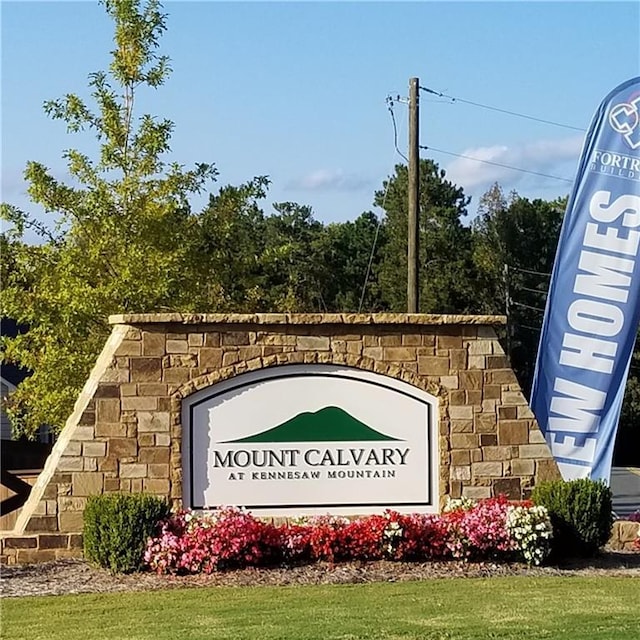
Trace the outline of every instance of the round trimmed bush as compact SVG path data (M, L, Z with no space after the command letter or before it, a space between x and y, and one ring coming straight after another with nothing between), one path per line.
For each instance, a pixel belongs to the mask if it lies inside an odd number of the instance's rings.
M169 507L165 500L154 496L143 494L114 494L95 495L88 498L84 513L83 541L85 558L115 573L127 573L139 570L143 566L144 553L148 539L156 533L159 522L169 515Z
M551 546L551 557L556 559L564 557L590 557L596 554L599 549L605 545L610 538L613 524L612 495L610 488L603 482L586 479L580 479L571 481L556 480L542 483L534 488L531 498L535 504L543 506L548 510L553 528L553 536Z

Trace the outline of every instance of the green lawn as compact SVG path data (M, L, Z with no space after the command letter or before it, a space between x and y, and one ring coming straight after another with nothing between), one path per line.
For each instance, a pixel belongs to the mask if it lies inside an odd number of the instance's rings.
M632 578L598 577L546 577L542 578L514 577L482 579L444 579L419 582L300 587L200 588L119 594L10 598L2 601L2 640L76 640L91 640L123 638L137 640L248 639L302 639L411 638L419 639L492 638L551 638L637 640L640 636L640 580Z

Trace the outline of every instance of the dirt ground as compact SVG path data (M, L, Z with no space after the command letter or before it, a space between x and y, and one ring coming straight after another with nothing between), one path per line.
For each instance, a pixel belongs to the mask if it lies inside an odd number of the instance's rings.
M574 560L556 566L528 567L524 564L470 563L456 561L417 563L401 563L385 561L340 563L333 565L322 563L301 566L235 570L211 575L181 576L160 576L148 572L126 575L113 575L82 560L62 560L34 565L3 566L1 570L1 592L3 597L117 592L213 586L285 585L336 584L442 579L457 577L530 576L550 576L599 575L640 577L640 553L603 552L596 559Z

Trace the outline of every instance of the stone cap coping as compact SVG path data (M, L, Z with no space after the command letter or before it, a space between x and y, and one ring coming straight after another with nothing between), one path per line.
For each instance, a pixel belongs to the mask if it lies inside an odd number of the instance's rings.
M183 324L187 325L206 324L218 325L223 324L291 325L314 325L335 324L358 325L476 325L493 326L506 324L506 316L498 315L409 314L405 313L382 313L368 314L346 313L288 313L224 314L220 313L210 314L195 314L167 313L145 314L119 314L109 316L109 323L113 325L165 324Z

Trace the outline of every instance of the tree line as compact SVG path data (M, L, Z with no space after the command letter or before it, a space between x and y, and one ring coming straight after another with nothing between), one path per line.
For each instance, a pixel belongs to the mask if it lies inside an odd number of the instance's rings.
M117 313L162 312L402 312L406 311L407 166L399 163L371 200L383 213L381 219L370 210L349 221L326 224L315 219L310 206L293 202L276 203L268 213L262 206L271 182L260 175L240 185L227 185L211 190L218 173L213 163L199 163L189 168L168 161L173 122L134 110L139 91L159 89L169 75L169 60L158 53L160 37L166 29L166 16L157 0L105 0L103 4L114 25L114 49L109 70L89 75L91 105L73 93L45 104L46 113L65 124L70 133L91 132L99 145L95 159L74 149L63 152L72 184L61 183L46 166L32 160L25 169L29 198L54 220L49 224L10 204L2 203L2 217L9 223L0 236L3 317L11 317L27 329L14 338L3 338L2 358L32 372L12 396L10 412L16 434L32 436L41 424L61 428L108 334L107 316ZM505 194L497 183L481 199L476 216L468 223L470 200L432 159L420 160L419 236L420 311L425 313L508 314L509 324L501 337L526 394L530 387L544 305L567 198L549 201ZM631 375L621 434L631 433L640 404L640 378ZM208 204L198 212L191 209L190 197L209 190ZM27 228L39 234L39 244L24 242Z

